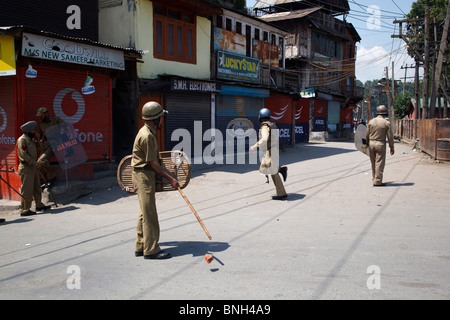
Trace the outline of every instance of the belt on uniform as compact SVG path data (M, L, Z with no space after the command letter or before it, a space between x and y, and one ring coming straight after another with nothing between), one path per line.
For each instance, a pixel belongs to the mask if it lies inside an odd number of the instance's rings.
M148 171L154 171L153 167L150 165L146 165L143 167L139 167L141 168L134 167L133 170L137 172Z

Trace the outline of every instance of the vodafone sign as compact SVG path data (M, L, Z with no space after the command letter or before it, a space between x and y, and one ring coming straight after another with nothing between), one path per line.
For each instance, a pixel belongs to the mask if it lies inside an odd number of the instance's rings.
M86 72L71 70L65 70L44 66L35 65L38 77L31 79L25 78L25 99L27 120L39 120L36 116L37 110L41 107L46 107L49 111L50 115L58 117L74 127L76 138L81 142L89 160L112 159L112 113L111 90L111 80L109 76L102 74L88 74L94 81L96 91L88 95L82 94L82 88L87 76Z

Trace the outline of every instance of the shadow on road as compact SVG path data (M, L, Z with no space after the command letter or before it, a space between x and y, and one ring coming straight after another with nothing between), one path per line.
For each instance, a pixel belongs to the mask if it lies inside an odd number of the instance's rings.
M163 242L159 243L160 246L166 248L174 256L192 255L193 257L202 256L209 252L210 253L214 253L221 252L226 250L230 247L228 243L222 242L217 242L195 241L172 241L170 242Z

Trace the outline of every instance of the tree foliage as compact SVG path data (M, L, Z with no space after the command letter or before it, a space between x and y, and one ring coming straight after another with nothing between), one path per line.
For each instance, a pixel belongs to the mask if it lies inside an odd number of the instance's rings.
M411 99L411 95L408 93L404 94L400 94L395 96L394 107L395 118L398 119L402 119L407 115L406 113L406 109Z

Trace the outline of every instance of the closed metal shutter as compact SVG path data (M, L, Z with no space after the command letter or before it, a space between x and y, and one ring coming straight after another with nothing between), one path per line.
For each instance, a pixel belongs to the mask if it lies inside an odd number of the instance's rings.
M20 180L16 172L17 166L17 159L16 146L17 140L22 134L19 128L16 124L15 95L14 80L14 76L5 76L0 78L0 167L0 171L1 177L17 190L20 188ZM1 198L20 200L20 197L9 187L2 181L0 180Z
M26 120L39 120L36 116L37 110L41 107L47 107L51 116L57 116L67 123L72 124L78 135L79 140L82 144L87 156L88 161L110 160L112 156L112 111L111 88L111 80L109 76L101 74L88 73L93 80L92 84L95 88L95 92L88 95L81 94L81 90L88 76L86 72L32 65L37 72L37 77L32 79L23 77L24 89L24 95L23 110L26 114Z
M276 124L279 129L279 133L280 145L291 145L292 143L293 111L293 101L291 97L286 95L273 95L270 97L265 99L265 105L271 112L271 120Z
M211 128L211 95L207 93L179 92L170 92L166 94L165 105L165 109L169 112L166 116L165 128L166 150L173 150L174 147L182 144L187 145L187 141L182 140L190 138L191 150L182 150L190 157L192 162L196 158L196 164L202 158L204 148L212 142L203 141L203 135L205 131ZM171 137L176 129L186 129L189 133L190 137Z
M316 99L313 101L314 103L313 124L312 131L327 131L327 127L328 105L328 101L319 99Z
M295 123L295 143L305 142L309 142L309 130L310 122L309 124L310 116L310 109L311 99L301 99L296 102Z
M337 127L340 121L340 103L336 101L329 101L328 104L328 130L332 132L337 131Z
M254 130L256 134L256 140L258 133L260 124L258 119L259 111L263 106L263 98L235 95L223 95L222 94L215 96L217 97L216 112L216 127L222 134L224 141L223 155L228 156L226 162L230 164L230 155L227 155L227 144L234 144L234 155L237 155L247 151L249 144L257 142L255 141L250 141L250 135L251 130ZM233 138L242 135L245 139L245 146L244 150L238 150L238 144L236 139ZM232 129L237 133L233 136L227 136L227 129ZM234 157L234 163L238 163L237 157Z

